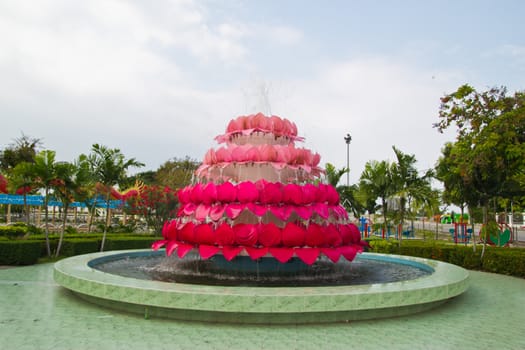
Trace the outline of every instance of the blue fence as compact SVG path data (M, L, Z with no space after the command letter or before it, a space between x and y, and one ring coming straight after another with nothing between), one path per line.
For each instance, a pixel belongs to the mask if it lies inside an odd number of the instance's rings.
M24 205L24 195L8 194L0 194L0 204ZM44 197L39 195L27 195L26 198L27 204L31 206L42 206L44 203ZM74 202L70 204L70 207L81 207L79 208L91 207L94 201L95 200L90 200L86 202ZM121 207L123 203L119 200L111 200L110 203L110 208L113 209ZM97 198L95 206L101 208L106 208L106 204L104 198ZM48 206L54 206L61 207L62 203L51 197L48 202Z

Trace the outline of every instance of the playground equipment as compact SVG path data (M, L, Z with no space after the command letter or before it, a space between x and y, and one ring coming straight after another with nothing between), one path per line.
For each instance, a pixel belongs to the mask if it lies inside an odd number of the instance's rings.
M467 227L467 223L462 222L460 223L456 222L455 224L454 222L454 227L449 230L450 233L456 244L459 243L469 243L471 238L472 238L472 229Z
M498 233L490 232L487 241L488 244L501 247L506 246L513 242L514 238L513 231L509 225L505 223L501 223L497 225L499 229ZM486 225L482 225L482 227L479 232L480 239L482 239L483 230Z
M451 213L453 214L447 214L441 215L440 219L440 223L445 224L449 224L463 222L468 222L469 220L469 214L465 213L463 215L463 219L461 218L461 214L457 214Z

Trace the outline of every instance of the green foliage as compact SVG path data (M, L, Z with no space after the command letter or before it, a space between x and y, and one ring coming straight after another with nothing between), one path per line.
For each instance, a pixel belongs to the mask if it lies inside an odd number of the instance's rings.
M106 250L114 250L137 249L143 249L150 248L152 243L158 239L154 237L148 236L137 236L131 237L108 237L106 243Z
M494 248L487 250L483 259L482 268L485 271L509 275L525 278L525 249Z
M472 270L479 270L515 276L525 278L525 249L517 248L510 248L488 247L482 260L481 255L481 248L474 252L471 246L457 245L453 245L436 241L429 241L405 240L400 247L397 241L393 240L370 239L369 241L373 252L379 253L405 255L433 259L451 263Z
M41 246L40 242L36 241L18 240L8 241L4 241L0 240L0 265L28 265L35 264L38 260L41 255Z
M12 225L14 226L0 226L0 236L4 236L10 238L8 239L20 238L26 235L27 233L27 228L24 226L18 226Z
M167 186L173 189L179 189L191 183L192 177L200 162L189 157L185 157L184 159L175 158L164 163L157 170L155 176L155 184L162 186Z
M99 250L100 242L98 239L74 238L69 238L64 240L62 246L60 254L62 256L72 256L90 253L96 252Z

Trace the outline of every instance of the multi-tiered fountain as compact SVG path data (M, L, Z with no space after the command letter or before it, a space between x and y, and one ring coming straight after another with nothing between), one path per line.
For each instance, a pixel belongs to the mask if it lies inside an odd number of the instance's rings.
M335 189L321 180L320 156L308 149L296 146L303 139L298 136L296 125L289 120L260 114L234 118L228 125L225 133L215 138L221 146L208 151L196 173L196 183L179 191L180 208L177 217L164 224L163 239L153 243L154 250L165 246L165 251L135 251L92 254L63 260L55 265L55 277L58 283L91 301L112 307L146 314L183 319L232 322L287 323L327 322L392 316L416 312L432 307L466 290L468 273L460 268L432 260L361 253L365 245L357 227L351 223ZM129 261L140 270L137 275L128 273ZM111 266L115 264L126 267L115 273ZM403 274L408 270L415 270L415 274ZM378 280L367 278L378 275Z

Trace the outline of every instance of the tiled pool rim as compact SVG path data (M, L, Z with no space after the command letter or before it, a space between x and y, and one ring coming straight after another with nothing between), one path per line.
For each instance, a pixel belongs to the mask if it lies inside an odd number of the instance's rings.
M183 284L134 279L106 273L90 267L90 261L97 259L112 259L117 255L137 255L149 254L152 250L130 250L88 254L67 258L54 264L54 278L56 283L74 292L83 299L105 307L142 314L146 317L159 317L186 320L233 323L293 324L339 322L399 316L425 311L467 291L469 275L468 271L455 265L428 259L404 256L369 253L363 253L360 258L396 261L405 264L422 264L434 270L431 275L407 281L389 283L348 286L310 287L232 287Z

